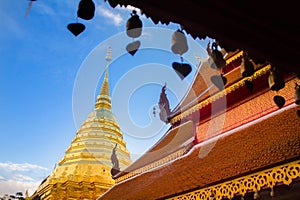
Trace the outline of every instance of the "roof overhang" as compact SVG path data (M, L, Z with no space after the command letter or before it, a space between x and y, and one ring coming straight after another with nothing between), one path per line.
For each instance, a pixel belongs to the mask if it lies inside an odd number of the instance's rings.
M244 2L213 0L207 0L193 1L195 0L178 1L164 0L166 1L140 0L107 0L112 7L116 7L118 5L125 6L129 5L140 9L145 16L150 18L156 24L160 22L163 24L167 24L171 22L179 24L183 27L183 29L193 37L202 39L208 37L217 40L222 47L229 51L240 49L247 51L251 58L257 63L261 63L266 61L286 71L300 73L299 60L300 56L300 52L299 48L300 44L300 33L298 11L298 7L294 1L271 1L262 1L256 0Z
M202 188L232 179L243 176L296 159L300 158L300 145L299 134L300 132L299 119L296 113L298 108L294 103L281 109L233 130L194 146L189 153L171 162L155 168L116 184L99 198L100 200L121 198L124 199L160 199L168 196Z
M154 167L160 163L159 161L166 158L171 155L176 154L180 152L185 153L186 149L191 147L195 139L194 125L192 121L189 121L182 124L175 128L171 129L155 144L143 155L129 166L114 177L118 183L118 178L121 178L127 174L131 174L126 177L130 177L143 172L142 168L148 169ZM178 156L173 155L171 160Z

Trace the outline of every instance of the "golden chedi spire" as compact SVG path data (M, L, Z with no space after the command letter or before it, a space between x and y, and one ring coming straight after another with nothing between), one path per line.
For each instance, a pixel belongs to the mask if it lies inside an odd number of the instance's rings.
M95 199L111 187L114 183L114 179L112 179L111 171L112 167L111 156L114 147L118 147L115 150L119 162L120 170L123 170L131 163L130 158L130 154L126 147L126 143L123 139L123 135L114 115L111 110L111 99L109 93L108 68L111 58L111 48L109 48L106 58L107 63L106 70L101 89L96 102L94 111L90 113L77 132L76 137L72 140L71 144L67 149L63 158L59 161L58 165L46 180L40 185L35 194L36 195L43 199Z
M111 109L111 99L109 93L109 89L108 72L108 68L111 61L112 56L111 55L111 47L109 47L107 53L106 58L107 64L106 68L105 75L100 92L97 98L97 101L95 105L95 109L105 108L110 109Z
M108 75L108 68L106 68L106 71L103 83L102 82L102 86L100 92L100 96L110 96L109 94L109 90Z

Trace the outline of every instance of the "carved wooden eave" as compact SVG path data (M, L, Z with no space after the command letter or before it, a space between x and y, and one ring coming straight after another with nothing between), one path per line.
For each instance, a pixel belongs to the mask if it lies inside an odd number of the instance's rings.
M299 48L300 44L300 38L299 40L300 30L296 26L298 23L298 7L294 1L283 2L272 2L271 6L269 1L261 1L255 0L244 3L239 3L235 1L228 1L214 0L210 1L200 0L199 1L187 0L183 2L176 2L168 0L163 1L143 0L106 0L114 9L117 5L122 6L132 6L140 9L142 14L149 18L156 24L160 23L165 24L173 23L181 25L182 28L194 38L198 38L202 39L207 37L215 39L219 42L220 46L224 48L228 51L233 51L237 49L242 49L248 52L250 57L254 59L256 63L260 63L269 62L273 65L280 67L284 71L295 72L300 73L300 69L298 66L300 54ZM288 11L283 14L283 10Z
M236 128L227 131L222 134L204 141L195 145L185 154L171 161L159 165L151 169L137 175L121 181L115 185L108 191L98 198L99 200L114 199L122 195L122 199L158 199L175 198L181 194L183 199L193 195L201 194L204 199L207 190L211 190L222 187L228 188L219 192L224 191L223 197L230 194L232 190L236 190L234 196L240 195L244 192L252 192L253 186L245 186L243 190L236 189L232 184L238 181L252 184L256 180L260 180L260 174L264 177L268 176L268 173L273 174L277 170L276 174L280 177L289 173L288 177L285 182L280 178L272 180L268 179L263 183L258 183L261 188L263 184L284 184L298 180L299 174L300 142L299 138L300 128L299 119L296 113L298 106L294 104L290 104L285 107L277 110ZM254 177L253 179L248 181L248 177Z
M251 81L251 82L257 78L265 74L270 71L271 66L269 65L266 66L256 71L252 76L244 78L241 80L225 88L224 90L220 91L204 100L190 108L186 110L180 114L171 118L170 121L173 124L185 117L207 105L230 93L243 86L244 86L246 81Z

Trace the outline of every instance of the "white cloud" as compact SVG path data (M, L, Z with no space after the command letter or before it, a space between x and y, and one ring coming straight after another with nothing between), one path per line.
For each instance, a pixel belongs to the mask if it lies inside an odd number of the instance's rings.
M30 196L36 190L39 185L49 172L50 171L46 168L42 166L37 165L28 163L18 164L20 163L4 162L0 162L0 197L4 195L5 194L14 194L17 192L23 192L24 195L26 190L28 190Z
M116 26L120 26L124 21L123 17L118 13L115 13L105 7L101 5L99 5L96 10L98 15L100 15L112 21L112 23Z
M6 179L2 176L0 176L0 181L2 181Z
M27 163L19 164L9 162L3 163L0 162L0 169L2 169L8 171L18 171L22 172L34 170L38 170L47 171L48 169L44 167L37 165Z
M123 6L122 7L118 5L116 8L120 10L125 10L130 11L135 10L138 12L136 13L141 13L140 9L129 5L127 7Z
M13 177L14 180L19 181L34 181L34 179L28 176L20 174L15 174Z
M22 192L25 197L25 193L27 189L28 191L29 196L32 195L39 185L40 185L41 181L29 181L25 182L21 181L9 180L4 181L0 180L0 196L2 196L5 194L16 194L16 192Z

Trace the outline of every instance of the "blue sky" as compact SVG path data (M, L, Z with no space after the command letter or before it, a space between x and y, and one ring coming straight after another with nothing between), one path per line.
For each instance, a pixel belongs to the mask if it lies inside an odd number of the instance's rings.
M76 37L67 30L67 25L76 21L76 12L79 1L39 0L34 2L27 17L24 17L30 1L4 0L0 2L0 101L0 136L1 140L0 163L0 197L5 193L25 192L26 187L31 192L35 189L42 179L49 175L55 165L63 156L66 149L70 144L82 122L93 109L96 96L99 91L103 76L103 71L106 65L105 56L108 46L111 46L113 59L109 68L109 75L113 109L122 130L133 159L138 157L155 143L164 133L168 126L152 115L152 108L157 104L162 85L167 82L167 94L171 104L171 109L175 107L185 93L191 81L199 61L194 56L206 57L205 50L206 41L192 39L188 36L190 49L184 56L186 62L190 62L193 67L192 73L182 81L171 68L171 63L180 61L179 56L171 52L171 34L180 26L176 24L164 25L154 25L151 20L142 16L143 26L143 34L139 39L142 44L140 50L133 56L126 53L125 46L133 40L124 33L126 21L130 16L131 8L118 8L112 9L105 1L96 1L96 7L95 17L90 21L78 20L86 26L86 30Z

